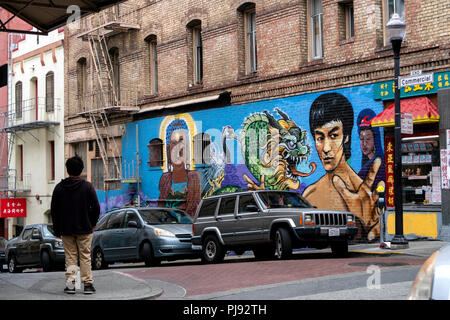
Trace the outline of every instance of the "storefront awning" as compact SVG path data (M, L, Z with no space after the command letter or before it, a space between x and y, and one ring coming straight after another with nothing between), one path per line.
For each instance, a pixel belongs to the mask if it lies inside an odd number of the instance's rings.
M413 97L415 98L401 99L401 113L411 113L413 116L413 124L420 124L438 122L439 120L439 115L438 108L433 104L429 98L425 97ZM387 108L379 114L372 119L371 124L372 127L390 127L394 126L395 120L395 105L393 104Z

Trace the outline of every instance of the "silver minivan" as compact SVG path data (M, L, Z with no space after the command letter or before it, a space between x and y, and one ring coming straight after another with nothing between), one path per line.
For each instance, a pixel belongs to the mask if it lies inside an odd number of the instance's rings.
M109 211L100 218L93 235L92 248L92 265L95 270L105 268L110 264L117 262L145 262L146 266L158 266L162 260L174 260L199 257L192 249L191 241L192 233L192 217L187 213L181 210L171 208L159 207L128 207Z

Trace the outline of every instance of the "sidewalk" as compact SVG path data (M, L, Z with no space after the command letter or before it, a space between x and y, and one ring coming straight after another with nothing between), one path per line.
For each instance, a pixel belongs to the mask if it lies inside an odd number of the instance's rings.
M151 299L157 297L162 294L162 289L154 286L150 286L149 282L131 277L124 273L107 270L107 271L102 270L98 271L94 271L94 285L97 292L88 296L83 293L83 286L74 294L67 294L63 292L64 286L64 272L40 273L29 273L9 274L10 277L0 277L0 300L136 300Z
M380 243L361 244L349 245L349 252L357 252L371 254L400 254L416 256L423 257L428 257L437 250L449 244L450 242L447 242L435 240L414 240L408 242L408 248L398 249L380 248Z
M58 272L44 273L40 272L27 272L15 274L4 273L0 274L0 300L129 300L154 299L167 294L160 281L149 279L144 280L133 276L124 271L111 269L94 271L94 285L97 291L94 295L85 295L82 290L77 290L76 295L68 295L63 292L64 286L64 272ZM425 259L429 257L432 253L444 246L449 244L449 242L436 241L427 240L423 241L416 240L408 242L408 248L399 250L385 249L381 249L379 243L349 245L349 249L350 253L355 253L373 255L393 255L417 257ZM240 258L231 256L226 259ZM318 250L318 252L323 252L323 250Z

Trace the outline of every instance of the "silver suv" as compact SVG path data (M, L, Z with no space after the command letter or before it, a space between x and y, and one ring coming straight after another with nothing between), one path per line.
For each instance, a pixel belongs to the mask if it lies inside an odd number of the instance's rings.
M334 211L318 209L310 204L298 193L286 191L251 191L225 194L206 198L201 201L194 217L192 242L193 250L202 250L202 260L207 263L216 263L222 261L227 251L232 250L241 255L246 250L253 250L256 259L287 259L291 257L293 248L308 247L322 249L331 246L332 252L339 256L346 256L348 252L348 240L352 240L358 231L354 214L344 211Z

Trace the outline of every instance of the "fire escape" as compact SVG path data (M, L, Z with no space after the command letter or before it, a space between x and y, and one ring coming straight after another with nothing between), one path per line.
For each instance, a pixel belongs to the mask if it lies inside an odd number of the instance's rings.
M18 192L31 192L31 175L23 173L23 167L17 168L16 165L11 166L11 162L13 155L19 156L16 151L16 144L19 140L25 143L24 137L25 133L29 135L39 142L39 138L36 135L36 129L46 128L52 131L54 127L59 125L59 112L61 112L61 107L59 99L54 99L54 102L49 106L45 97L35 96L27 99L23 99L22 85L20 88L20 92L16 86L15 97L12 93L13 79L14 74L12 52L17 43L13 38L21 35L8 33L8 105L1 110L0 119L0 162L2 167L0 171L0 192L4 192L9 197L9 191L14 198Z
M94 131L99 153L103 163L103 180L107 191L109 183L121 182L123 178L121 153L114 137L110 120L115 117L119 117L139 110L137 91L121 89L120 78L117 66L118 61L114 61L108 46L108 40L115 36L134 30L140 29L138 12L133 8L128 9L125 4L119 4L94 15L88 16L84 21L84 30L77 36L88 44L92 64L91 75L87 88L88 94L81 98L82 108L80 115L89 120Z

